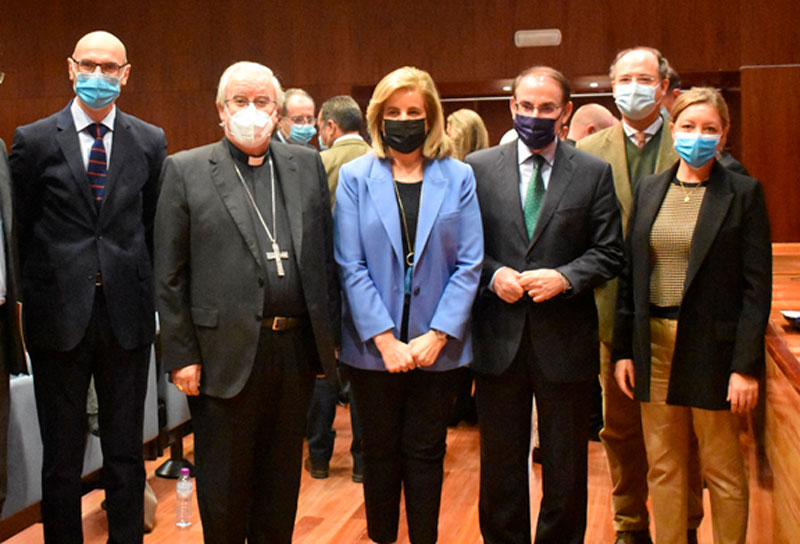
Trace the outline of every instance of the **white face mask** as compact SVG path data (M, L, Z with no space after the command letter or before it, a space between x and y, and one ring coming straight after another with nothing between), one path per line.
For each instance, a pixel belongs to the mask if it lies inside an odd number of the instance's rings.
M237 112L231 116L228 125L228 129L232 138L242 145L249 147L257 147L265 143L271 135L273 128L273 122L272 117L265 112L259 110L251 103L248 107Z
M616 84L614 91L614 96L616 105L625 116L633 120L638 120L643 118L650 114L656 107L655 95L656 87L652 86L639 84L634 82L629 84Z

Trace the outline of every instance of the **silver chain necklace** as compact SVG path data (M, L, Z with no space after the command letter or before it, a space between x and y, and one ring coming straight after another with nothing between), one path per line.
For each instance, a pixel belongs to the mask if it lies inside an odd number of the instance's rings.
M267 260L275 260L277 269L277 274L280 278L285 276L285 271L282 263L282 259L288 259L288 251L281 251L276 239L277 232L276 223L276 209L275 186L274 180L275 176L272 158L269 155L268 160L270 173L272 224L272 231L268 227L260 211L257 206L253 196L242 175L235 161L233 162L234 168L240 181L259 220L271 243L272 251L267 251L266 256ZM271 232L275 232L275 237Z

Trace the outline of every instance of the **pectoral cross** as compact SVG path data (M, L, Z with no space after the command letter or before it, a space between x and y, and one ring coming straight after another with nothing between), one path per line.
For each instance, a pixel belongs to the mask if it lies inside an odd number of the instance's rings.
M281 251L277 241L272 241L272 252L266 252L266 256L267 260L276 260L277 273L279 277L285 276L284 268L282 263L282 259L288 259L289 257L287 251Z

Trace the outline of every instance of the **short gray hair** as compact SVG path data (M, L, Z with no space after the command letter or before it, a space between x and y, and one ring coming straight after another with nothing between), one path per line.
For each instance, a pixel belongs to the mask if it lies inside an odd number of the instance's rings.
M224 107L226 99L226 88L231 77L237 73L242 71L261 72L270 78L275 91L277 108L282 108L284 99L284 94L279 81L271 69L259 63L248 61L239 61L229 66L223 73L220 78L217 91L216 102L220 107Z

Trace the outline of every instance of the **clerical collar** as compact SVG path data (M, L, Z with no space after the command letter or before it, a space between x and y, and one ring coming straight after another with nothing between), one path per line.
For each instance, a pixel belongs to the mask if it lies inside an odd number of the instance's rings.
M233 159L239 164L243 166L258 167L266 163L266 158L269 153L269 146L264 155L257 157L250 156L237 147L226 137L224 138Z

